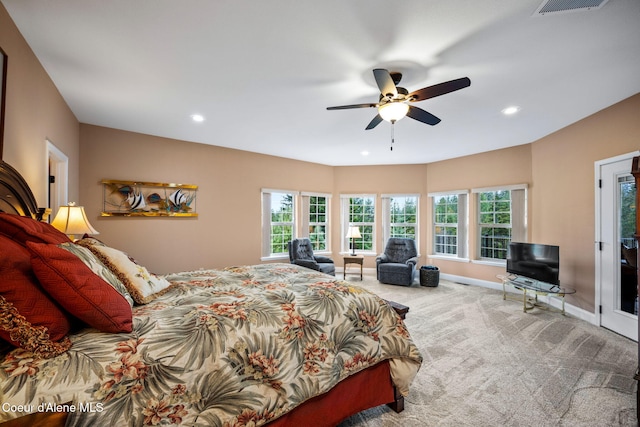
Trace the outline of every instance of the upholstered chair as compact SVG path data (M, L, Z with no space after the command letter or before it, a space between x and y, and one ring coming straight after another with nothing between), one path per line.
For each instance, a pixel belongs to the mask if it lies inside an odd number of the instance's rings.
M390 238L387 242L384 252L376 257L376 263L377 277L380 283L409 286L413 283L414 274L416 270L416 265L418 261L416 245L414 239L400 238Z
M314 255L312 245L310 239L305 238L291 240L288 244L289 257L291 263L315 270L335 276L335 267L334 262L331 258L324 256Z

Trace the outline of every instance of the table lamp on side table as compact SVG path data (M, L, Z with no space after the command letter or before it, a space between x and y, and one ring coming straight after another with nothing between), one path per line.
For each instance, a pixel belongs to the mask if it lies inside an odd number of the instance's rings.
M75 240L75 235L80 235L81 237L85 234L95 235L100 233L92 227L88 220L83 206L76 206L76 203L71 202L64 206L60 206L55 218L51 224L55 228L68 235L71 240Z
M355 226L350 226L348 232L346 236L347 238L351 238L351 246L352 250L351 255L354 256L356 255L355 250L354 239L359 238L361 238L361 233L360 235L359 227Z

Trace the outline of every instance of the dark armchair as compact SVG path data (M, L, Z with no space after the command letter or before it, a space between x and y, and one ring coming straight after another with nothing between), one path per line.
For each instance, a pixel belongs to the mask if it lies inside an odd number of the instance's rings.
M291 263L305 267L335 276L335 267L334 262L331 258L323 256L314 256L312 245L308 238L302 238L293 240L288 243L289 258Z
M376 260L377 277L380 283L409 286L413 283L413 281L416 265L418 261L416 245L414 239L400 238L390 238L387 242L384 253L379 255Z

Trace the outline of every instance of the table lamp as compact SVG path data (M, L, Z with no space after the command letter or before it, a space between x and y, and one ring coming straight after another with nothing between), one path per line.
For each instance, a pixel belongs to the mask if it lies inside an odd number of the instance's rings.
M79 235L90 234L90 235L99 234L99 232L92 227L88 220L83 206L76 206L76 203L71 202L64 206L60 206L55 218L51 224L55 228L68 235L71 240L75 240L75 235Z
M351 238L351 246L352 250L351 255L354 256L356 255L355 250L354 239L357 238L361 238L361 233L360 235L359 227L355 226L350 226L348 232L346 236L347 238Z

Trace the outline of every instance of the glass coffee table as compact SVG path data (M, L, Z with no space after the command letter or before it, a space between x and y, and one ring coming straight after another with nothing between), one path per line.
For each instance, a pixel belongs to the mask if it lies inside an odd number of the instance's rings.
M538 301L538 296L544 296L561 299L561 308L560 312L565 316L565 296L576 293L576 289L558 286L553 286L533 280L526 279L521 277L514 276L496 275L502 281L503 287L503 300L511 299L514 300L522 300L523 304L523 310L525 313L535 308L549 309L549 306ZM507 286L510 286L522 292L522 298L515 298L508 295Z

